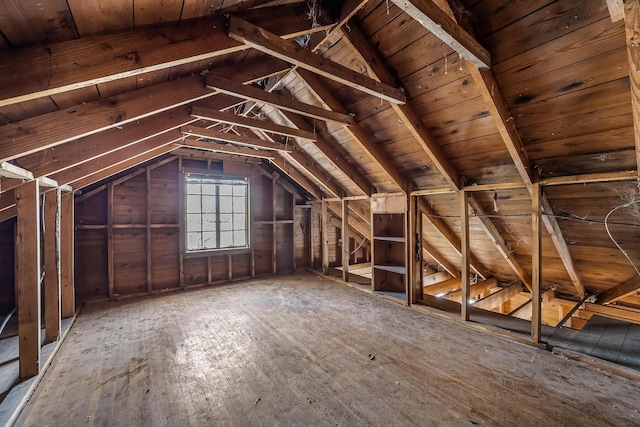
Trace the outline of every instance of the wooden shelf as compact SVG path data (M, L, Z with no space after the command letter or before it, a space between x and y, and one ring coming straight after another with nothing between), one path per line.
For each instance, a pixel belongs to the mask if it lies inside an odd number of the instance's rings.
M400 237L402 236L397 237L387 236L374 236L374 240L392 242L405 243L406 241L405 237Z
M406 267L405 266L393 265L374 265L374 269L376 269L394 273L399 274L405 275L407 271Z

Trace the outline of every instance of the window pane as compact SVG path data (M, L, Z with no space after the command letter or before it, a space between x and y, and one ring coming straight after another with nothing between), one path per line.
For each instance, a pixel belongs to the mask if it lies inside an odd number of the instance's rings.
M234 230L233 232L234 246L246 246L246 232L243 230Z
M199 214L188 214L187 217L187 231L191 232L200 231L202 230L201 223L201 215Z
M216 193L216 189L217 185L212 183L206 183L202 185L202 194L209 195L215 195Z
M232 230L233 226L232 225L232 215L230 214L220 214L220 229L223 230Z
M214 232L204 232L202 233L203 241L203 249L212 249L216 248L216 233Z
M190 213L196 213L200 212L201 206L200 196L198 195L187 195L187 212Z
M202 212L205 213L215 213L216 211L216 201L215 196L202 196Z
M196 250L201 249L200 244L201 246L201 242L200 237L201 237L200 233L187 233L187 250Z
M220 248L225 248L230 247L233 245L232 236L233 231L221 231L220 234Z
M219 186L219 190L221 195L232 195L232 189L233 185L224 184L220 184Z
M186 193L189 194L200 194L201 192L201 185L198 183L188 183L186 187Z
M246 199L243 197L234 197L233 202L233 212L236 213L245 213L246 209Z
M238 215L239 214L234 214L233 217L233 229L236 230L242 230L246 229L246 215L242 214Z
M233 211L233 198L230 196L220 196L220 212L223 213L232 213Z
M215 231L217 227L216 226L216 215L214 214L203 214L202 219L202 230L205 231Z
M246 190L247 186L245 185L235 185L233 188L233 195L236 196L240 196L244 197L246 193Z

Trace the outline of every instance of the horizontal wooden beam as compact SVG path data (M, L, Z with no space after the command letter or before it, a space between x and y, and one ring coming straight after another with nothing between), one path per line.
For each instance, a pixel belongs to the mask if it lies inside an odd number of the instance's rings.
M256 137L248 137L243 135L239 135L232 132L223 132L213 129L209 129L200 127L198 126L190 125L181 128L182 134L193 137L210 139L248 147L270 150L290 151L290 148L281 143L263 140Z
M238 41L243 42L257 50L291 63L301 68L306 69L324 77L396 104L402 104L406 102L406 98L403 92L396 88L376 81L339 64L325 59L301 47L292 41L285 40L270 32L235 17L231 16L229 22L229 36Z
M480 281L470 286L469 295L471 299L471 296L488 292L489 290L498 286L497 279L493 278L481 281ZM444 298L452 301L461 302L462 293L462 289L448 294Z
M12 104L137 75L201 61L247 49L246 45L229 38L225 30L225 22L222 16L213 17L152 28L89 37L41 46L5 51L0 66L0 106ZM300 13L304 13L304 6L291 7L289 16L263 16L259 24L284 38L291 38L323 30L324 24L316 28L310 28L309 23L299 18Z
M519 283L515 283L500 290L477 301L473 305L474 307L483 309L487 310L491 310L496 307L518 295L522 292L522 285Z
M589 303L585 303L585 309L591 312L619 319L623 319L632 322L636 323L640 323L640 311L630 309L626 309L619 307L608 305L604 305Z
M0 162L0 177L4 177L21 180L23 179L27 180L34 179L34 174L30 171L15 165L7 162ZM4 190L2 187L0 190Z
M201 76L197 75L166 82L81 105L72 107L1 126L0 131L0 161L6 161L109 129L118 127L170 109L215 95L204 87Z
M597 298L597 303L602 304L614 302L630 294L637 292L640 288L640 276L636 275L627 280L618 284L611 288L599 294Z
M479 43L444 12L440 8L437 4L431 1L409 0L392 0L397 6L410 16L417 21L430 32L441 40L464 58L479 68L490 68L491 61L489 52L483 47Z
M314 133L296 128L280 125L267 121L254 119L230 113L215 110L205 107L195 105L191 107L191 115L195 118L233 125L237 125L243 127L289 137L299 138L306 141L316 141L316 136Z
M624 171L601 173L583 174L579 175L563 176L544 178L539 181L540 185L545 186L568 185L574 184L595 183L602 182L625 181L634 180L638 178L638 172L635 170L630 170L628 171Z
M289 98L257 88L253 86L239 84L222 76L212 73L208 73L206 80L206 84L209 89L213 89L220 93L235 96L240 98L273 106L280 109L320 120L335 122L339 124L353 124L354 120L351 116L327 110Z
M270 150L258 149L246 146L238 146L230 144L223 144L215 142L201 141L194 138L186 138L183 140L176 143L182 147L195 148L220 153L268 159L273 159L276 155L276 151Z
M461 288L461 277L458 276L451 279L428 286L424 287L424 293L431 295L436 296Z

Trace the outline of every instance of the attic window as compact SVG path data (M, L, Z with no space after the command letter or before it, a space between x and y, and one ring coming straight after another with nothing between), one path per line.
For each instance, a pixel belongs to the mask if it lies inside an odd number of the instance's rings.
M196 252L249 247L249 224L248 220L249 204L249 183L247 179L237 178L223 178L204 175L186 174L185 179L186 219L185 224L186 252Z

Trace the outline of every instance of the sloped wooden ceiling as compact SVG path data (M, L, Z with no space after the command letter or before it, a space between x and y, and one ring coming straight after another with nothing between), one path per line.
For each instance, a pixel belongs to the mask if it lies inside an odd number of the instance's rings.
M420 1L352 0L341 2L175 0L166 2L120 0L39 2L11 0L0 11L0 159L79 190L120 170L186 146L263 157L293 178L315 198L369 195L373 192L422 191L420 207L425 215L423 237L429 262L460 270L458 188L468 188L472 194L471 235L474 272L506 282L526 281L531 274L531 184L539 179L553 185L544 187L543 283L575 298L609 289L637 275L633 264L640 264L638 197L636 141L630 76L625 19L613 20L608 5L622 6L622 1L550 0L507 2L499 0L438 1L422 5L447 25L429 26L428 19L415 18ZM325 73L315 70L293 42L280 39L284 50L275 52L264 40L268 33L252 32L255 27L296 42L315 55ZM18 181L4 177L0 183L0 216L11 217L12 191ZM452 27L486 63L476 61L441 35ZM638 1L628 0L626 22L633 27ZM346 83L338 78L347 69L358 83ZM610 239L603 225L608 213L611 222ZM340 64L340 73L331 73L333 64ZM230 32L228 14L236 21ZM270 122L271 130L256 130ZM585 180L582 174L602 174Z

